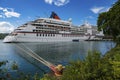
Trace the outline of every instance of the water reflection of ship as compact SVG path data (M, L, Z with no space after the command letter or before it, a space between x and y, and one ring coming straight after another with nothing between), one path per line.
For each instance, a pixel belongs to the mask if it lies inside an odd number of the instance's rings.
M62 44L57 43L45 44L37 44L39 43L35 44L31 44L29 43L24 45L28 47L31 49L37 54L45 59L50 61L51 62L58 62L65 59L62 59L68 57L71 53L75 52L76 49L72 49L72 47L70 47L73 45L71 45L73 43L69 43L64 45ZM71 46L70 45L69 47L70 44Z

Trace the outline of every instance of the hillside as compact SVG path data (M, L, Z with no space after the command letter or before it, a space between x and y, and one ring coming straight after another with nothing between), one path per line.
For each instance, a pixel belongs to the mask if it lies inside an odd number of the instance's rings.
M7 33L0 33L0 39L5 39L3 38L9 34Z

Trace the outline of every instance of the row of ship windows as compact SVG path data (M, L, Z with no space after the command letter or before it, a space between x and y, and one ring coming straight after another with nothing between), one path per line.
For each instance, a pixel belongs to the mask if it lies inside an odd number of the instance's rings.
M62 37L81 37L83 35L64 35L63 33Z
M42 30L53 30L60 31L58 30L65 31L71 31L68 29L57 29L53 28L55 29L47 28L35 28L39 30L33 30L33 32L36 32Z
M33 30L33 32L40 32L51 33L58 33L58 31L49 31L37 30Z
M52 30L50 29L55 30L69 30L71 29L65 28L55 28L43 27L45 28L41 27L36 27L36 29L48 29Z
M48 37L46 36L50 37L48 36L54 37L58 35L56 34L36 34L36 36L41 36L45 37L43 36ZM62 37L81 37L81 35L68 35L62 34Z
M36 36L55 36L55 34L36 34Z
M67 28L65 29L69 29L71 28L63 27L57 26L59 27L55 26L49 26L51 27L45 26L47 27L36 27L36 29L54 29L52 28L62 29Z
M63 26L71 26L68 24L62 24L56 23L46 22L48 23L52 25L52 26L56 25ZM37 24L33 24L31 25L38 26L45 26L47 25Z
M51 24L55 24L65 26L71 26L69 24L65 24L61 23L62 24L58 23L55 23L51 22L53 23L49 22L45 22Z
M51 29L53 28L43 27L36 27L36 29Z

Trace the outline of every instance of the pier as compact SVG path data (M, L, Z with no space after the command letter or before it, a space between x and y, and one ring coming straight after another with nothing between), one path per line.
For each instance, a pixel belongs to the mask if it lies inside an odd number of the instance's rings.
M86 39L88 40L84 40L87 41L113 41L113 39Z

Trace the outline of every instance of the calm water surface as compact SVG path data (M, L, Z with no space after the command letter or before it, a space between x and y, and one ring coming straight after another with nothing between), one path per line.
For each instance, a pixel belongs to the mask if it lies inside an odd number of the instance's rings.
M69 61L74 60L80 59L84 59L84 58L89 50L92 51L96 50L100 51L103 55L109 50L113 47L114 47L114 43L105 41L97 42L89 42L85 41L75 42L66 42L48 43L14 43L16 44L10 43L3 43L1 39L0 42L0 61L7 60L10 62L5 66L9 69L10 69L10 64L11 66L14 61L18 64L19 68L19 70L25 72L23 73L28 73L32 74L39 73L42 75L46 72L50 72L49 71L48 67L44 66L44 65L37 61L27 54L25 53L17 47L17 45L21 47L24 45L26 47L27 47L46 60L52 62L54 64L61 64L66 65Z

